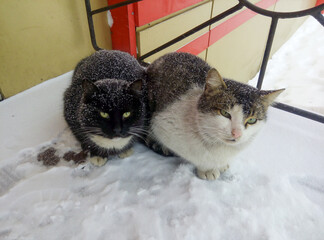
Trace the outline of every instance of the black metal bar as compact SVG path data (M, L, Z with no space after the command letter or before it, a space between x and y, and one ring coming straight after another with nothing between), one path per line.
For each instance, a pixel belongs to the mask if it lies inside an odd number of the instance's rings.
M94 28L92 15L91 12L91 7L90 0L85 0L85 3L87 15L88 23L90 34L91 41L93 48L97 51L102 49L99 47L98 46L96 40Z
M253 11L259 14L270 17L285 18L294 18L301 17L309 15L311 15L315 12L316 12L320 13L324 8L324 4L308 9L300 11L290 12L276 12L267 10L256 6L247 0L238 0L241 4Z
M240 3L235 6L220 14L201 24L190 30L179 36L164 44L145 54L138 58L141 61L146 58L170 46L184 39L189 36L206 27L216 22L241 9L244 6Z
M324 16L320 13L322 12L317 12L311 15L324 27Z
M265 73L271 50L276 29L278 21L278 18L274 17L272 19L270 28L267 41L265 50L263 58L259 76L258 78L257 87L259 89L261 89Z
M272 106L278 109L292 113L309 119L322 123L324 123L324 116L307 111L291 106L281 103L277 102Z
M106 11L114 9L120 7L130 4L141 1L143 0L128 0L126 1L125 1L112 5L98 9L91 11L91 13L92 15Z
M1 87L0 89L0 102L4 100L5 98L1 90Z

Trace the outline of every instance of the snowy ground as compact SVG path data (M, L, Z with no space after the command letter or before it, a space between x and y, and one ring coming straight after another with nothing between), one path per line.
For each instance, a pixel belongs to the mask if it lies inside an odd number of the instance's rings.
M62 93L69 83L71 76L70 72L0 103L0 239L33 239L94 240L139 239L143 240L164 239L195 240L234 239L259 240L263 239L322 240L324 235L324 125L276 109L270 108L268 123L248 149L233 162L230 168L219 180L211 182L200 180L195 176L192 165L182 162L176 158L165 158L156 154L139 144L135 146L135 155L122 160L115 158L101 168L93 167L87 163L78 166L63 161L56 167L46 167L37 161L38 152L48 146L53 146L58 149L61 155L70 149L79 150L79 146L67 129L62 114ZM271 75L265 79L265 88L273 88L267 85L267 80L278 78L279 82L273 82L275 87L291 87L290 83L303 81L305 75L293 74L294 80L288 80L293 67L283 67L266 73ZM318 50L307 52L301 51L302 61L311 63L306 70L308 76L317 76L323 80L323 69L319 62ZM308 45L313 38L302 39L303 43L293 40L284 48L296 52L294 45ZM281 49L271 62L268 69L277 67L275 61L282 62L280 55L291 55L289 51L280 54ZM284 100L295 101L295 94L301 99L301 94L291 90L291 95L283 95ZM291 56L284 65L295 65L297 59ZM310 96L321 100L323 95L317 92ZM311 22L302 30L307 32L315 24Z

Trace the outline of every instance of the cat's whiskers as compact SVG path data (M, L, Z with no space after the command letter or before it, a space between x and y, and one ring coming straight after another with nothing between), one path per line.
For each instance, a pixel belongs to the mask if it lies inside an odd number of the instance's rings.
M147 131L142 131L139 129L132 129L129 131L134 132L138 134L144 135L148 135L150 133Z
M96 130L92 129L94 130L87 129L83 129L85 130L80 130L80 134L82 131L82 133L89 134L103 134L101 133L103 132L98 129Z
M86 134L91 134L102 135L102 130L100 128L94 127L83 127L85 128L81 128L75 131L76 133L81 134L79 133Z
M145 136L149 134L149 131L145 129L141 126L134 126L129 129L129 134L130 134L137 137L141 139L146 143L147 143L146 137Z
M149 135L149 132L145 130L142 131L142 129L131 129L129 132L130 134L135 136L141 139L147 144L147 140L146 136Z
M147 144L147 139L143 136L140 135L140 134L133 132L130 131L129 134L133 136L137 137L141 139Z
M204 131L205 129L206 131L206 133L210 133L210 130L213 130L213 133L223 134L224 135L228 135L225 130L219 129L214 127L200 126L200 130Z
M149 131L145 129L142 127L132 127L131 126L130 131L134 131L138 133L149 134Z
M231 136L230 136L223 130L211 127L201 127L200 129L200 133L203 137L203 139L207 144L207 138L208 140L208 144L216 144L221 140L230 140ZM215 130L213 132L209 131L211 130Z
M149 121L151 119L149 118L144 117L140 119L144 121Z

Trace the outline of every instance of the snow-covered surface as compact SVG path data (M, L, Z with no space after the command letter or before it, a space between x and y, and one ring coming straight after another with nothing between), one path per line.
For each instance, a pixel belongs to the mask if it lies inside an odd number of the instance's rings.
M63 93L70 83L72 75L72 71L59 77L45 82L0 103L0 160L3 160L15 154L20 150L27 147L35 146L51 139L57 137L58 129L63 129L66 125L63 116Z
M198 179L195 175L193 166L176 158L165 158L154 153L142 145L136 144L134 155L125 159L114 158L101 168L93 167L87 163L78 166L62 161L58 166L46 167L37 161L37 154L42 147L52 145L62 154L70 149L79 150L79 146L67 128L62 115L62 93L69 83L72 72L53 79L0 103L0 239L40 239L53 240L136 239L146 240L161 239L190 239L194 240L217 239L267 239L320 240L324 239L324 125L274 108L270 109L268 123L248 149L236 158L230 168L219 180L209 182ZM314 71L315 64L307 71Z
M284 103L300 108L319 113L324 115L324 27L312 17L309 17L305 22L287 42L273 55L272 59L269 60L263 84L261 89L273 89L286 88L286 90L279 96L277 100ZM258 75L250 81L251 85L256 86Z

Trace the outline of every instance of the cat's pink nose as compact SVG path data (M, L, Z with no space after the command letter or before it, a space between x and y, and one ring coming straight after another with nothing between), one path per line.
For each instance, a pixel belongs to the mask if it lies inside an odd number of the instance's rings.
M240 137L241 137L242 133L241 130L236 129L232 129L232 132L231 132L234 139L236 139Z

